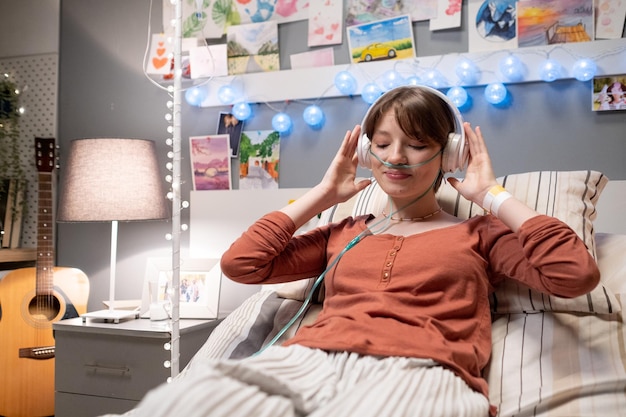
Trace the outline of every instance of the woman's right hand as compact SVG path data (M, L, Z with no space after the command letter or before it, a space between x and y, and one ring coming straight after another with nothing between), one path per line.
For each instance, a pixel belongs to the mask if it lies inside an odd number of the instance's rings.
M370 184L371 180L365 179L355 183L358 160L356 150L361 131L360 125L356 125L353 130L347 131L339 149L318 186L331 204L329 206L346 201Z
M360 126L356 124L355 129L347 131L341 145L321 181L309 191L292 203L280 210L290 216L298 228L317 214L334 205L346 201L370 184L372 180L366 179L355 182L358 163L356 151L361 130Z

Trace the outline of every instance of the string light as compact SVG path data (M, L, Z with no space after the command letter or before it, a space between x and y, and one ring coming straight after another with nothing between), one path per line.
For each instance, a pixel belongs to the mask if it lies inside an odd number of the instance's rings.
M185 98L188 104L195 106L201 106L202 102L206 99L209 93L208 86L204 85L199 86L195 86L186 90L185 94Z
M357 82L354 76L348 71L344 70L337 73L334 79L334 85L342 94L347 95L352 95L356 92L357 88Z
M572 73L577 80L582 81L588 81L592 79L596 74L597 70L597 66L593 60L586 58L582 58L577 60L574 64L572 69Z
M217 94L219 99L221 103L226 104L233 104L239 97L239 95L235 88L229 84L220 87Z
M289 135L293 126L292 120L289 115L284 112L280 112L273 116L272 121L272 126L274 130L278 132L282 135Z
M382 75L382 84L385 90L386 91L390 90L399 86L406 84L406 80L395 70L386 70Z
M521 60L517 57L513 55L508 55L501 59L499 63L499 70L501 75L507 80L511 82L518 82L524 80L525 69L524 65Z
M362 100L369 104L374 103L383 92L375 83L371 82L365 85L361 94Z
M463 87L459 86L454 86L447 91L446 95L457 108L461 109L466 105L468 100L468 96L467 92Z
M249 104L245 101L241 101L234 104L231 111L234 116L239 120L244 121L248 120L252 115L252 110Z
M325 114L319 106L314 104L315 105L310 105L305 108L302 116L306 124L315 130L319 130L324 125L325 119Z
M484 91L484 96L487 101L491 104L497 105L503 103L507 97L507 90L505 86L501 83L492 83L487 85Z
M458 62L455 68L456 74L462 83L466 85L471 85L475 84L479 81L481 74L480 70L476 64L471 60L467 58L461 58Z
M552 82L562 77L562 66L557 60L547 58L542 64L540 68L540 76L543 81L548 82Z
M445 77L439 70L435 69L431 69L426 72L423 81L425 85L438 89L444 88L448 86L448 82Z

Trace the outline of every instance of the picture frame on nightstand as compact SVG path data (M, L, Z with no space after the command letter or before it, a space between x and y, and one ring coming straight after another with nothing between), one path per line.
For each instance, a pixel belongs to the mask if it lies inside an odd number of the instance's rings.
M219 259L207 258L183 258L180 262L180 271L179 275L180 281L179 294L180 292L179 315L181 319L217 319L218 315L222 273L219 264ZM155 299L167 305L171 305L172 290L172 258L148 258L147 262L142 294L140 317L145 318L150 318L150 302ZM151 288L156 290L158 294L151 294Z

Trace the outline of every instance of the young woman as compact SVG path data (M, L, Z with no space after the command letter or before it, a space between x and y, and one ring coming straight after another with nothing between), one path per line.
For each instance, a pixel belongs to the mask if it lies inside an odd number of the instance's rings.
M222 271L234 281L251 284L284 282L325 274L325 301L318 318L281 346L271 346L255 356L241 360L221 360L194 371L182 386L203 386L194 390L170 387L171 392L185 392L177 403L194 415L231 416L430 416L487 416L497 411L489 405L487 385L481 374L491 355L491 321L488 295L499 281L512 278L540 291L566 297L578 296L592 290L599 281L599 271L583 243L569 227L557 219L538 214L497 185L481 130L462 123L470 154L464 180L447 180L464 196L492 213L462 221L442 211L434 194L443 178L442 163L450 134L455 132L455 113L441 95L426 87L399 87L384 94L371 108L363 125L372 175L388 196L388 205L383 213L346 219L294 237L295 231L313 216L336 203L345 201L370 184L370 180L355 181L358 160L356 152L362 127L347 132L339 150L320 183L290 205L262 217L230 247L221 260ZM157 416L159 391L152 395L153 408L145 415ZM191 392L204 393L194 400Z

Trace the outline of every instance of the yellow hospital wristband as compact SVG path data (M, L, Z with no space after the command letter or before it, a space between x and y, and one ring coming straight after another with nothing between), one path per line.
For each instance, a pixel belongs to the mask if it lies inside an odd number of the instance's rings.
M508 199L512 197L512 194L508 192L505 188L500 185L496 185L491 188L485 196L482 207L486 211L491 213L497 217L498 215L498 210L501 204Z

